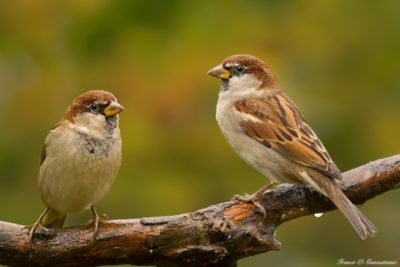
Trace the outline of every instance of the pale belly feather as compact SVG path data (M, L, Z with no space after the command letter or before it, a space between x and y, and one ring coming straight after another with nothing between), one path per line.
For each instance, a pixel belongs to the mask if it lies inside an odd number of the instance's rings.
M94 151L82 146L82 141L69 128L63 131L53 132L49 137L47 151L48 156L43 163L40 170L39 181L39 185L43 200L45 204L63 214L78 212L85 210L102 199L109 190L117 174L121 160L121 143L119 139L109 143L107 149L107 154L102 151ZM59 137L63 134L63 138Z

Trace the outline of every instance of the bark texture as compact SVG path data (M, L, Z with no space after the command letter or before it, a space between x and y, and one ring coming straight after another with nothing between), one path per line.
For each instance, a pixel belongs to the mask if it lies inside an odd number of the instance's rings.
M267 213L265 220L253 204L230 201L218 204L189 213L173 216L103 221L99 225L98 237L94 239L92 226L79 226L56 230L43 229L35 235L32 245L28 241L29 227L0 221L0 264L15 266L93 266L109 264L126 264L168 266L235 266L238 259L272 250L280 250L280 244L275 237L275 230L282 223L302 216L331 210L335 208L329 200L308 186L284 184L267 191L261 196L260 201ZM344 173L344 177L342 186L346 195L356 204L361 204L377 195L400 187L400 154L388 158L377 160Z

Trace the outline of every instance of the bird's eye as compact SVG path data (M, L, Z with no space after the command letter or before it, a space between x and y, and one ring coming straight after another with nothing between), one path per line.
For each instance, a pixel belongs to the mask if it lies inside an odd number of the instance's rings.
M92 111L96 111L98 109L99 105L97 102L94 102L89 105L91 106L89 106Z
M245 69L244 68L242 65L238 65L237 67L236 65L236 71L240 73L243 73Z
M231 72L233 76L241 76L245 73L246 69L242 64L239 64L235 65L230 68L230 72Z

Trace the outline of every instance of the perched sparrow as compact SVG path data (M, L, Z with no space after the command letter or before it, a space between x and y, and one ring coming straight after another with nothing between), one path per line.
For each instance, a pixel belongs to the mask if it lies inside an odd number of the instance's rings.
M30 233L30 240L32 240L35 231L38 226L42 226L54 228L62 226L67 214L84 211L91 208L94 216L93 222L96 236L98 225L99 217L93 206L104 197L110 188L118 172L121 162L121 140L118 122L118 114L124 109L110 92L101 90L87 91L75 99L69 107L61 121L51 130L46 139L41 156L39 178L38 182L43 202L47 207L32 227Z
M376 233L376 229L372 222L346 197L337 182L342 179L342 175L318 137L305 121L295 104L286 96L282 93L271 70L259 59L250 55L234 55L223 60L222 64L211 69L208 74L217 78L221 79L221 88L217 105L216 118L224 136L239 156L251 166L275 182L284 183L298 183L310 185L329 198L344 214L362 239L366 238L368 234L372 236ZM257 201L258 197L263 193L266 187L264 187L249 198L242 197L238 200L252 201L265 215L265 211Z

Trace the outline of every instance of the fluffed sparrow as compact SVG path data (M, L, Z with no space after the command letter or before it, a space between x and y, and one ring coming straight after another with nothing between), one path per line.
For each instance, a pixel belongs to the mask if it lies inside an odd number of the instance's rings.
M297 107L280 89L275 78L270 69L259 59L250 55L233 55L223 60L221 64L210 70L208 74L221 80L221 88L217 105L216 118L224 136L237 154L251 166L273 181L281 183L293 183L308 184L329 198L347 218L361 238L364 239L369 235L373 236L376 232L376 228L373 224L343 193L338 183L342 179L342 175L318 137L305 121ZM251 201L264 212L262 207L257 201L258 197L263 193L266 187L264 187L249 198L240 198L238 200Z
M67 214L81 212L91 208L93 213L94 232L96 237L98 227L99 217L93 205L102 199L109 190L118 172L121 162L121 140L118 122L118 114L125 109L117 101L113 94L102 90L92 90L77 97L68 108L63 118L50 132L45 141L40 160L40 169L38 182L42 200L47 207L32 227L29 236L31 242L37 226L43 226L53 228L62 227Z

